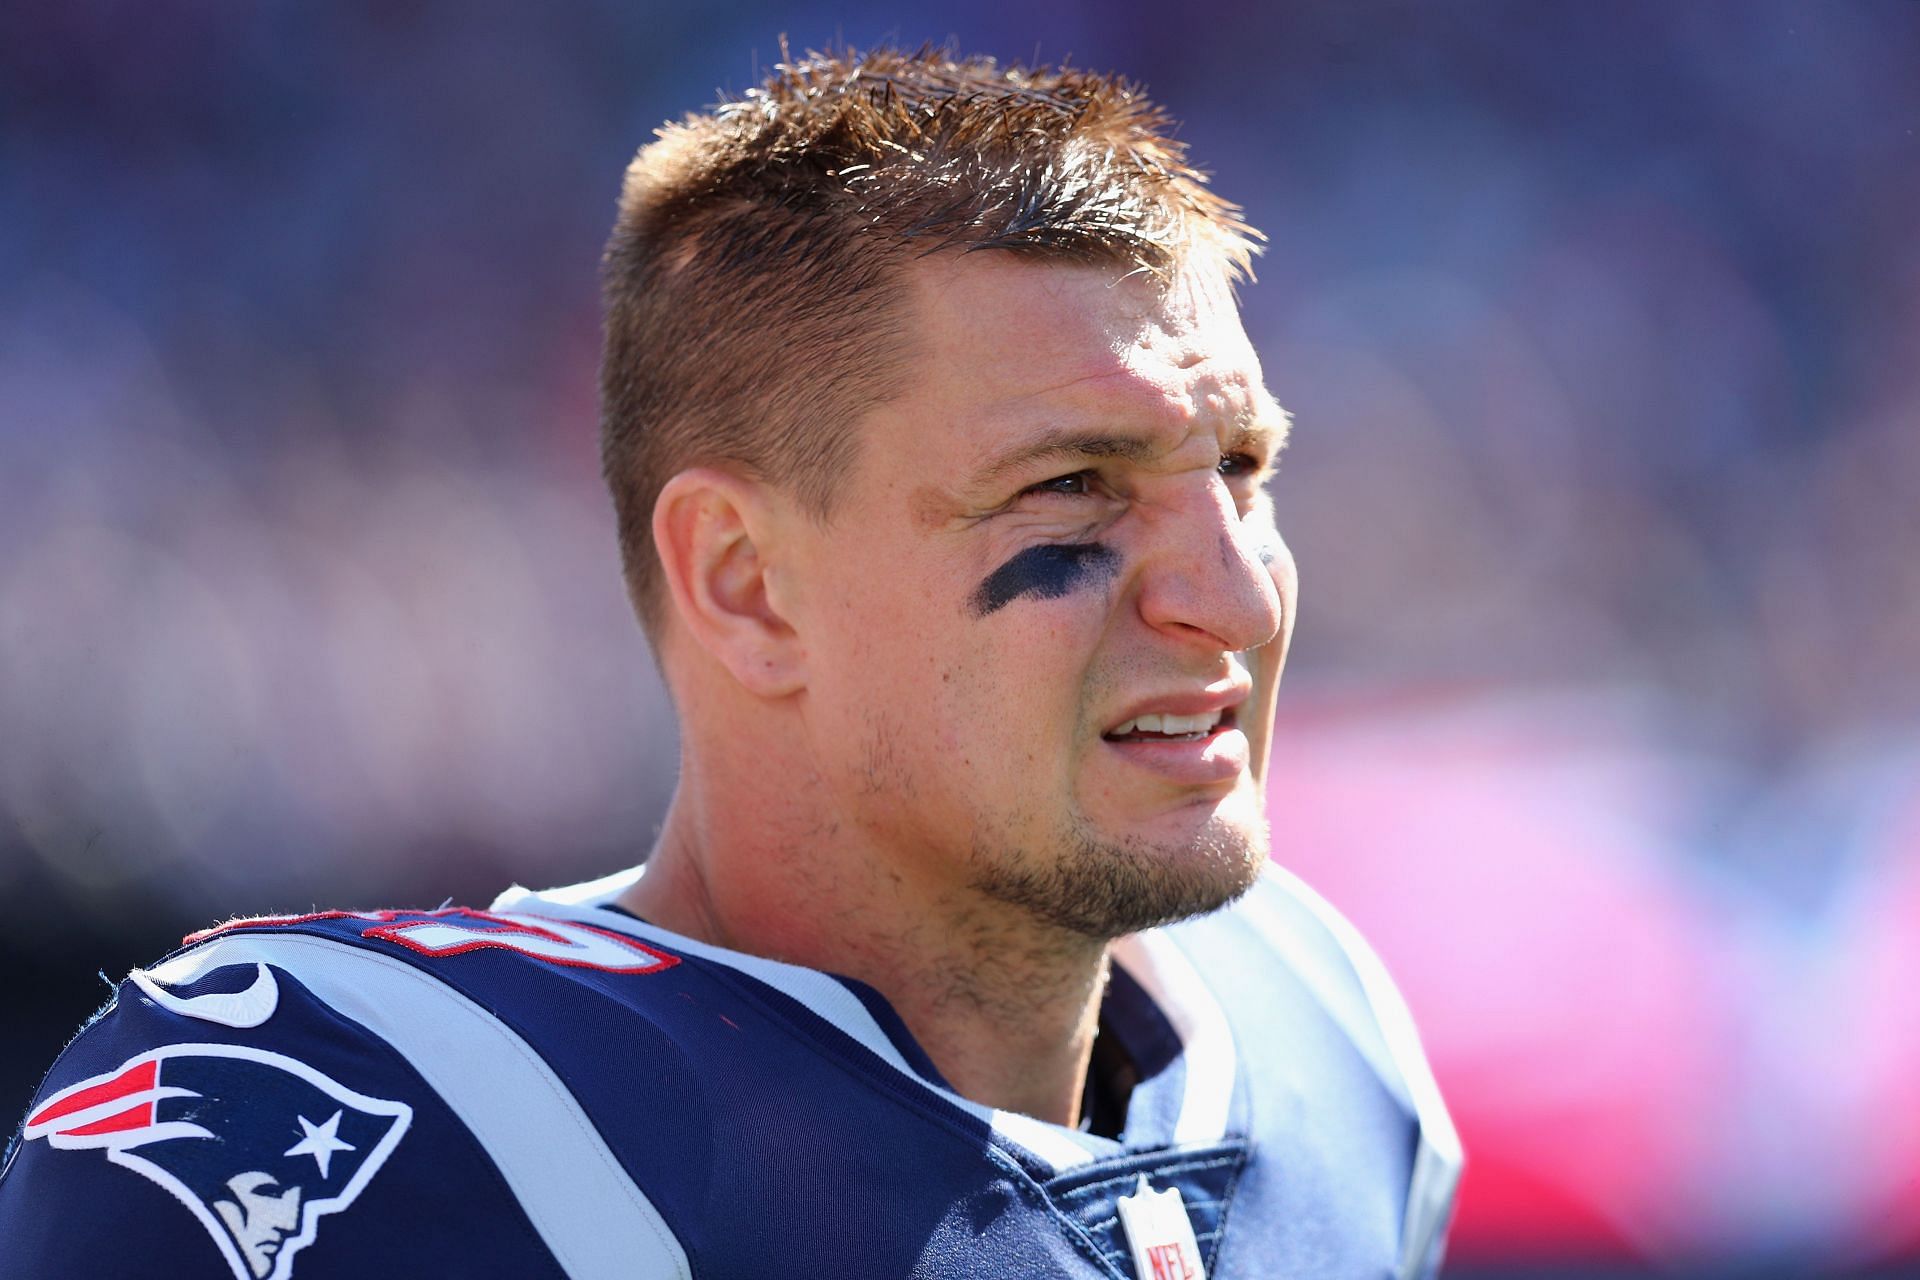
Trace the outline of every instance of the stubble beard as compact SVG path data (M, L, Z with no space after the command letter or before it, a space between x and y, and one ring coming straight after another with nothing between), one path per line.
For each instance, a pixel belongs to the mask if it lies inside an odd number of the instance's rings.
M1269 852L1265 824L1238 825L1218 816L1181 847L1170 848L1141 839L1118 838L1098 831L1081 818L1071 822L1051 848L1039 853L1023 847L980 843L973 849L974 888L997 901L1020 908L1043 924L1093 940L1107 940L1212 912L1235 901L1253 885Z

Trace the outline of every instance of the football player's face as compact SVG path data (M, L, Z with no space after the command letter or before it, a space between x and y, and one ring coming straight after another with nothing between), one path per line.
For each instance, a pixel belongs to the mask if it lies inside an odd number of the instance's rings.
M1223 276L1191 266L1167 288L1120 272L983 255L925 261L909 274L914 351L910 390L865 420L859 462L806 554L807 726L834 808L898 860L893 871L944 894L980 893L1082 934L1109 937L1220 905L1246 887L1267 850L1261 792L1274 694L1292 621L1296 577L1262 486L1284 441L1287 419L1269 395Z

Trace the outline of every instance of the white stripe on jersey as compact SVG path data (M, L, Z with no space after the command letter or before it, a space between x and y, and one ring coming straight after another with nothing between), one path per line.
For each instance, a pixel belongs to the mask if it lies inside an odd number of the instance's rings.
M618 913L601 910L595 905L613 900L639 877L634 869L595 881L561 890L536 893L517 886L498 897L489 910L554 916L624 932L667 950L728 966L787 995L862 1045L912 1082L989 1123L994 1130L1060 1172L1092 1161L1097 1151L1081 1143L1074 1132L1019 1113L992 1109L930 1084L909 1065L863 1003L846 986L826 973L706 944Z
M269 963L289 973L338 1013L360 1023L400 1053L480 1141L556 1261L573 1280L691 1280L685 1252L656 1209L632 1181L570 1091L523 1038L468 998L404 961L310 935L274 934L218 938L145 972L152 979L170 986L188 983L224 965ZM584 1170L588 1176L566 1177L568 1169Z
M1115 941L1112 956L1142 986L1182 1040L1185 1076L1182 1102L1173 1137L1178 1144L1218 1142L1226 1133L1237 1065L1234 1041L1224 1014L1196 969L1170 937L1153 931Z
M1354 971L1418 1117L1421 1135L1411 1177L1397 1268L1397 1280L1416 1280L1423 1275L1450 1214L1463 1163L1461 1144L1422 1049L1410 1011L1386 969L1359 931L1305 882L1275 863L1265 869L1275 888L1305 905L1343 950ZM1242 911L1271 938L1283 938L1288 928L1275 907L1255 893L1243 900Z

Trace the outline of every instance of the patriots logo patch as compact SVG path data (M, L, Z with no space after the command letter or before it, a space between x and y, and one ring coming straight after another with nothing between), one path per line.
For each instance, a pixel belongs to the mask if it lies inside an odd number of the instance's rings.
M164 1046L129 1059L120 1067L63 1089L31 1113L21 1137L64 1150L104 1150L108 1161L144 1175L176 1196L210 1232L238 1280L289 1280L297 1252L314 1240L321 1217L347 1209L396 1146L412 1120L411 1107L351 1090L299 1060L267 1051L222 1043Z

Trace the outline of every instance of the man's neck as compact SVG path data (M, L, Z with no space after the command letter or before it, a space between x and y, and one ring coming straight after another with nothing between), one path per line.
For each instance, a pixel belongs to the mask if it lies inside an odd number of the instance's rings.
M1031 921L1022 911L967 891L919 892L866 851L844 859L820 850L726 848L701 840L678 798L645 874L619 904L661 927L716 945L855 978L882 992L948 1083L971 1101L1065 1125L1077 1123L1107 972L1106 945Z

